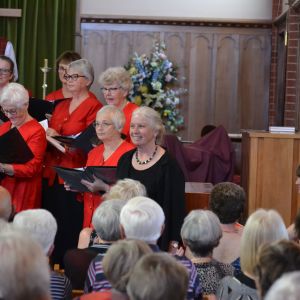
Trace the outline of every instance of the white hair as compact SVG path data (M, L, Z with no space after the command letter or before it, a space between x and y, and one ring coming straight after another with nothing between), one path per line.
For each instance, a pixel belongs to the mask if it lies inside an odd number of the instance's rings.
M136 197L128 201L121 211L120 218L120 222L123 227L126 238L133 239L142 240L148 243L152 243L157 241L161 234L165 219L165 216L163 211L159 204L158 204L153 200L149 198L141 196Z
M10 229L0 233L0 253L1 257L0 262L0 299L13 300L29 299L33 300L50 299L49 293L50 277L50 272L47 258L44 254L41 248L36 241L24 235L16 230Z
M0 95L0 105L6 104L15 106L19 108L26 104L28 105L29 101L29 95L27 90L21 84L17 83L8 83L3 89Z
M275 282L271 287L266 295L265 300L297 300L299 299L300 291L300 284L299 286L300 278L300 271L296 271L294 272L286 273L278 279Z
M100 204L93 214L92 223L96 231L98 236L103 240L108 241L116 241L121 238L120 227L120 214L122 207L127 203L123 200L114 200L108 201L106 200Z
M125 116L122 110L113 105L105 105L97 112L96 119L103 115L110 114L111 120L114 126L117 131L121 132L124 126L125 122Z
M52 214L48 211L44 209L28 209L30 210L21 211L14 217L13 224L14 227L23 231L31 235L33 239L39 243L43 250L46 255L47 255L51 247L54 243L55 236L57 231L57 223L55 219Z

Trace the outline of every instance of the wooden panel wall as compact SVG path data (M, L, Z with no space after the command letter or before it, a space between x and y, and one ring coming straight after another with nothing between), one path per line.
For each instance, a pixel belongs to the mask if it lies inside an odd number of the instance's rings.
M99 98L103 100L97 80L102 71L111 66L125 65L131 55L135 52L139 54L150 53L154 40L162 40L166 42L168 56L178 68L179 87L187 88L189 93L182 98L181 111L185 118L185 128L178 135L187 140L194 140L200 137L201 128L208 123L218 125L222 124L229 132L238 133L242 129L266 129L268 125L268 110L271 34L270 29L262 28L240 28L157 25L81 23L82 42L80 51L82 55L93 63L95 70L95 82L92 87L92 91L96 93Z

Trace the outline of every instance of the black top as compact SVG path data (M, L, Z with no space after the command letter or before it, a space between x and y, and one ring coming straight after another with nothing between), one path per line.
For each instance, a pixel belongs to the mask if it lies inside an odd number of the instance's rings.
M169 241L174 240L180 241L180 231L185 213L185 204L184 199L185 183L183 173L175 160L166 152L163 155L154 165L147 169L142 171L134 169L131 162L135 149L133 149L122 156L118 162L117 171L117 178L120 179L129 178L140 181L146 188L148 197L156 201L163 209L165 216L165 230L159 242L160 248L164 250L168 249Z

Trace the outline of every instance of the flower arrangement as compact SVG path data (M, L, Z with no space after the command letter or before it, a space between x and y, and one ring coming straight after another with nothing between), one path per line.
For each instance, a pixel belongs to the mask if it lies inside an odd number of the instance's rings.
M165 53L166 48L163 43L155 42L154 45L153 50L149 57L143 53L140 57L136 52L125 67L130 73L133 83L133 88L129 96L130 100L138 105L142 105L149 106L159 112L166 127L170 131L174 133L179 131L182 128L184 120L179 111L180 96L187 91L182 88L172 89L170 88L177 80L176 68L174 67L173 63L169 61Z

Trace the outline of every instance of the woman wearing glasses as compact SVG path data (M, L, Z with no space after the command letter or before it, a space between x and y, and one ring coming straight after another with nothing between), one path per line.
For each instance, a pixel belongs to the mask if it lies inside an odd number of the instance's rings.
M128 101L127 97L132 87L132 83L130 75L123 67L110 67L100 75L99 82L102 87L101 89L104 97L107 104L115 106L122 110L125 116L125 124L123 128L122 133L126 138L127 141L130 141L129 131L132 112L138 107L137 105Z
M53 166L58 166L72 168L77 168L85 166L86 162L86 157L80 150L72 148L65 149L64 153L50 146L45 159L45 166L43 174L44 179L43 194L43 206L52 212L56 218L58 223L58 229L55 254L59 253L57 262L61 262L64 251L69 248L76 247L79 232L82 227L82 204L76 200L76 194L65 190L63 184L63 180L56 175ZM95 119L97 111L103 106L95 97L89 95L89 90L94 78L93 66L85 59L80 59L69 64L64 77L67 82L67 87L72 97L61 102L56 106L51 118L46 134L51 137L60 135L65 136L70 136L75 135L85 130Z
M89 152L86 166L117 166L120 157L125 153L134 148L134 146L121 138L121 133L125 122L125 118L123 112L113 105L106 105L98 111L94 124L97 136L103 143ZM90 193L84 193L84 218L83 227L90 227L94 210L98 207L102 200L95 183L84 180L82 182L90 191ZM68 185L66 184L66 188L68 189Z
M27 91L22 85L15 83L8 83L2 90L0 100L1 111L6 115L9 120L0 126L0 136L4 134L13 128L17 128L20 133L32 152L34 156L31 160L23 164L10 164L0 163L0 184L10 192L12 198L12 202L17 212L28 209L41 207L42 169L43 159L47 144L44 130L40 124L28 114L29 95Z

